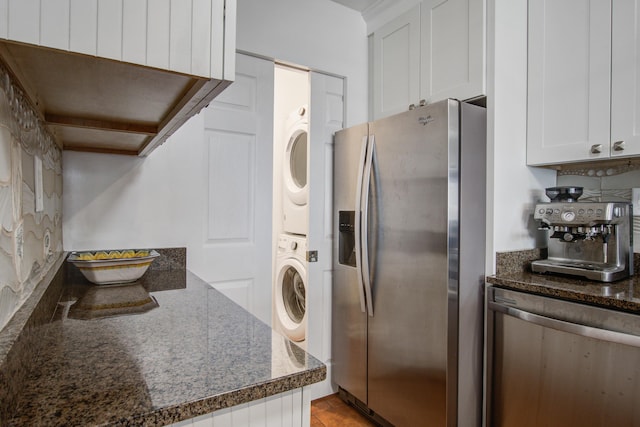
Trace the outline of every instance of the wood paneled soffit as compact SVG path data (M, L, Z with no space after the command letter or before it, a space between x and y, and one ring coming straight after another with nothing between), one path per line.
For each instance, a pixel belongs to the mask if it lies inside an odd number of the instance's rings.
M211 79L97 57L31 45L4 41L0 41L0 56L28 97L31 103L65 150L91 151L145 156L159 146L189 118L201 110L231 82Z

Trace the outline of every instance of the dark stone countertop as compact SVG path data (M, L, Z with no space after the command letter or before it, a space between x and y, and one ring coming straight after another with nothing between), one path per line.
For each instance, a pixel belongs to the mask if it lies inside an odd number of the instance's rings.
M501 287L569 300L582 303L586 303L603 307L636 313L640 313L640 278L636 276L610 283L605 283L575 278L534 273L525 271L516 272L512 271L486 277L487 283Z
M15 396L11 396L14 411L7 420L8 426L115 425L165 425L315 383L326 378L326 367L321 363L188 271L148 271L142 279L132 285L99 286L91 284L69 265L62 287L62 294L52 320L30 329L29 338L35 359L28 365L24 380Z

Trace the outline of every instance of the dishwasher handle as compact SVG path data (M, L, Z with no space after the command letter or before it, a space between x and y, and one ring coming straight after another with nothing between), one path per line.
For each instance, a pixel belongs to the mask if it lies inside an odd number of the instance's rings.
M574 323L556 319L522 310L517 308L494 302L489 302L489 308L493 310L527 322L561 331L608 342L632 346L640 349L640 336Z

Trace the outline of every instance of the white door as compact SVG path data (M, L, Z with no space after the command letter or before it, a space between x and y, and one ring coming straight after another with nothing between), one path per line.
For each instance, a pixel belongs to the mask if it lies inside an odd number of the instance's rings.
M331 384L331 298L332 276L332 236L333 162L333 134L344 126L344 79L315 72L310 72L311 93L310 98L309 190L309 209L308 250L317 252L317 262L307 262L308 293L307 298L307 351L327 365L327 380L312 386L311 398L317 398L332 393Z
M272 185L273 175L273 96L274 62L237 53L236 61L236 80L204 110L205 143L204 158L206 174L206 186L202 194L206 198L204 231L198 271L202 278L213 285L267 324L271 324Z
M611 127L611 157L620 157L640 154L640 0L625 0L614 3L612 13L612 48Z
M605 158L609 158L610 124L611 5L609 0L586 0L536 0L529 2L528 59L527 165L536 165Z
M421 47L420 98L429 103L448 98L454 98L463 100L480 96L485 94L484 37L484 2L476 0L424 0L421 5Z
M373 65L372 70L373 92L373 118L376 119L398 113L407 110L410 104L417 104L419 100L420 44L420 4L409 11L380 28L373 33Z

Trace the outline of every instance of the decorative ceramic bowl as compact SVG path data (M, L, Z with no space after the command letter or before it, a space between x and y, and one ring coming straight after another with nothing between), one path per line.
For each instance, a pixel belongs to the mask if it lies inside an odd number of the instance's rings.
M68 257L68 261L74 264L88 280L96 284L106 284L125 283L132 282L140 278L146 271L153 261L160 254L153 250L113 250L110 251L74 252Z

